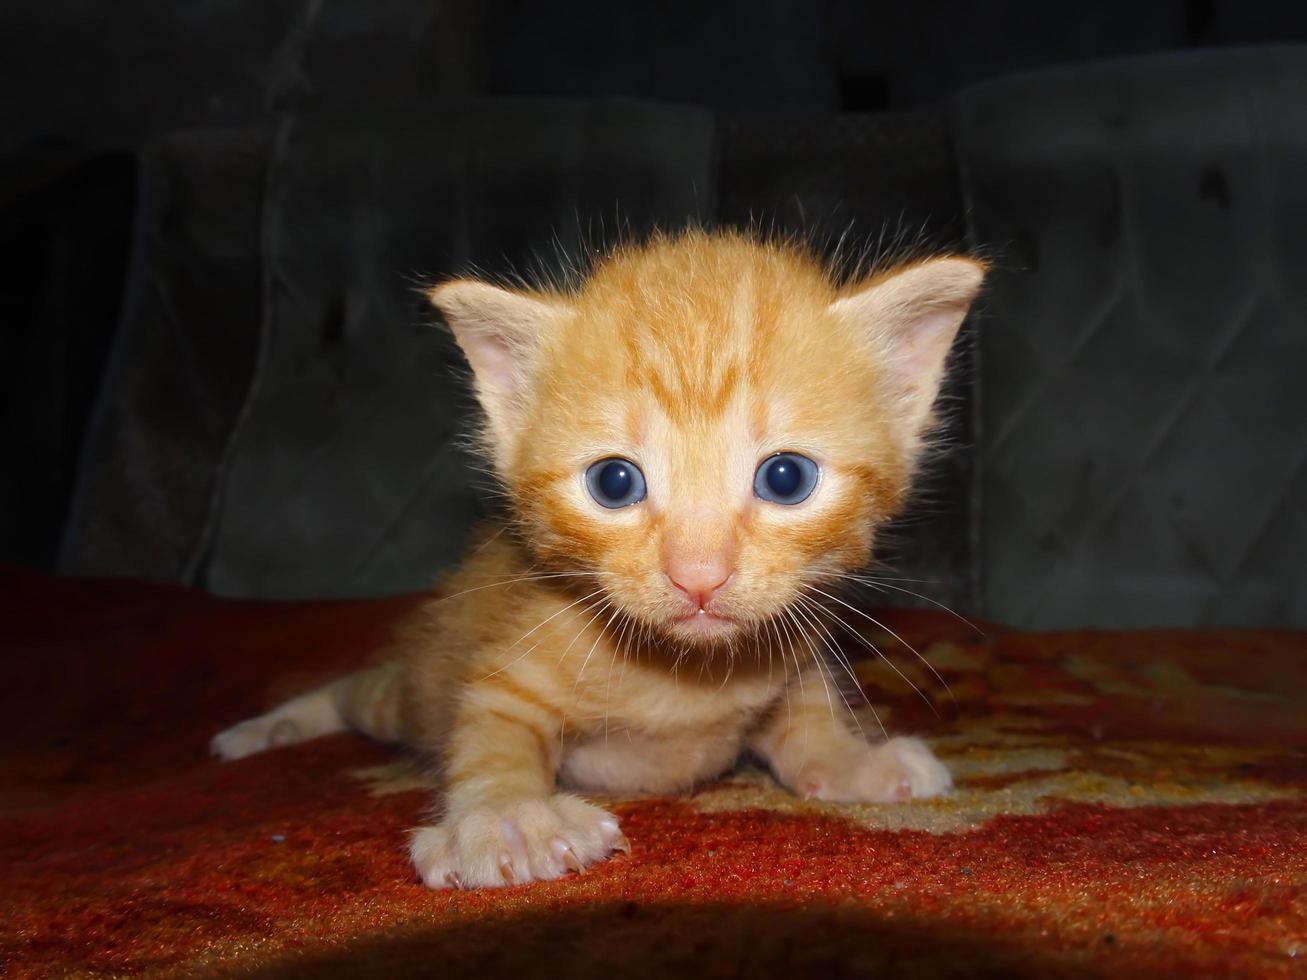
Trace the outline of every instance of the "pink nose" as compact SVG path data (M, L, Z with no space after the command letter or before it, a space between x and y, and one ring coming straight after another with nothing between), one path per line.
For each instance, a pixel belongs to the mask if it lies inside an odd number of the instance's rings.
M669 557L666 564L666 573L673 585L686 594L698 609L703 609L719 589L725 585L734 572L724 557L710 559L684 560Z

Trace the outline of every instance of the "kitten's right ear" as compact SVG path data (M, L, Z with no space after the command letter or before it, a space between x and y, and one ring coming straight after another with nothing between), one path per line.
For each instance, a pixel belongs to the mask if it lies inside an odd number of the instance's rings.
M425 294L447 323L472 368L476 393L489 422L489 432L497 452L508 445L520 426L525 393L534 353L538 350L541 337L571 312L565 304L551 297L506 289L475 280L454 280L435 287Z
M888 377L902 431L915 440L926 426L943 377L946 359L957 333L981 287L988 269L982 261L962 256L943 256L912 264L879 276L832 304L832 312L857 324L882 352L889 368Z

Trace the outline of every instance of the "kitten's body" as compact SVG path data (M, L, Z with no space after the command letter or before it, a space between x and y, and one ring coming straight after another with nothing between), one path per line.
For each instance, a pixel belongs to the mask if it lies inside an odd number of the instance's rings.
M624 793L679 791L726 771L746 749L765 759L781 782L803 794L838 800L892 801L939 793L950 785L947 772L918 740L900 737L873 747L852 732L833 669L821 659L835 637L817 601L841 574L866 563L877 524L896 511L907 488L949 343L981 280L979 264L951 257L920 264L841 293L815 263L796 251L732 236L693 234L610 256L575 294L521 293L472 282L451 282L431 294L469 358L487 419L485 445L514 505L510 525L488 531L462 567L404 631L391 659L222 733L214 746L227 759L348 727L418 748L440 763L445 787L443 819L416 832L411 852L420 875L432 887L493 885L556 877L626 846L615 817L557 787ZM755 475L777 453L798 453L820 468L820 482L796 505L768 502L755 487ZM647 497L612 509L586 488L588 471L611 457L634 463L648 483Z

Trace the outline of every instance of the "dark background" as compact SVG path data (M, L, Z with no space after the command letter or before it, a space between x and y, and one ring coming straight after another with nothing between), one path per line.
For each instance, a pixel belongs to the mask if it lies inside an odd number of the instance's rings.
M457 556L460 533L483 507L453 441L467 404L450 377L458 355L432 330L411 289L416 278L467 268L517 269L657 224L763 225L878 254L909 246L982 248L999 262L994 284L958 355L943 453L886 558L924 594L1020 625L1307 625L1304 397L1307 120L1307 6L1294 2L1042 3L726 2L722 3L218 2L101 4L12 0L0 13L0 559L72 574L127 575L194 584L227 594L286 598L414 590Z

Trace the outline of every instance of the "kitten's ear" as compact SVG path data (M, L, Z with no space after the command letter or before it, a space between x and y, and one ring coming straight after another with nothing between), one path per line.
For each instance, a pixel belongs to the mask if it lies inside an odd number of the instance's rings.
M545 295L515 291L474 280L456 280L438 285L425 294L443 317L472 368L477 397L485 411L496 450L507 446L520 426L523 400L531 369L531 362L543 336L570 313L565 303Z
M891 381L898 399L902 421L913 438L925 427L942 380L946 358L957 333L981 287L987 269L981 262L958 255L928 260L876 279L832 304L832 312L859 325L884 353L891 370Z

